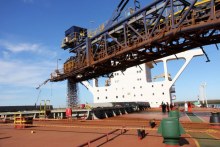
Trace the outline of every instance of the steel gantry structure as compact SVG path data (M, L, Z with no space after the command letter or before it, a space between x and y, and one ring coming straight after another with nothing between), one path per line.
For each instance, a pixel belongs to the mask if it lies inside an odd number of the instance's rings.
M64 65L64 71L60 72L49 79L53 82L60 81L67 79L71 79L76 82L78 82L86 80L111 73L118 70L124 70L129 67L158 59L163 57L181 52L198 47L202 47L206 45L215 44L220 43L220 0L204 0L200 1L196 0L157 0L148 5L143 8L136 7L137 9L131 12L130 15L122 20L118 20L118 16L125 5L127 1L122 0L122 1L118 6L116 18L114 16L100 32L92 36L88 35L87 29L77 27L69 29L66 33L62 48L68 49L72 56Z

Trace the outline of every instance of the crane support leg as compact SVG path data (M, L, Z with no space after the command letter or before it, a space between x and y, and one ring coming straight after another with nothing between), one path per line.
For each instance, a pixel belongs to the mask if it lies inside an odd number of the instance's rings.
M78 97L78 84L71 79L68 79L67 82L67 106L71 108L77 106L79 102Z

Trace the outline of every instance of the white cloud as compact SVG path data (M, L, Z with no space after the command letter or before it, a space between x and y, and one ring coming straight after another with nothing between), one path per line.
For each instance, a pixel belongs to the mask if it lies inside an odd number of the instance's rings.
M33 104L36 102L39 92L40 91L35 88L37 87L47 79L50 78L50 74L54 69L54 62L42 61L37 62L39 63L31 62L27 62L19 60L11 60L7 61L3 60L0 59L0 68L5 70L0 70L0 105L22 105ZM47 84L42 86L41 89L42 91L39 98L38 105L40 100L41 99L51 99L52 102L58 106L62 103L65 104L65 100L66 82L52 83L48 82ZM56 104L57 98L63 98L59 100L57 101L61 101Z
M41 82L49 78L50 74L50 73L54 67L54 63L45 62L45 61L40 62L36 63L26 63L22 61L14 60L6 61L0 60L0 68L5 70L0 70L0 81L1 85L14 86L34 87L35 87Z
M0 40L0 46L1 46L7 50L14 53L25 52L23 51L37 52L38 50L38 49L42 48L46 48L44 47L43 46L39 44L23 43L17 43L17 44L9 42L4 40Z
M57 54L56 50L52 50L47 46L40 43L20 42L14 41L12 42L4 39L0 39L0 68L1 66L0 75L0 100L4 101L0 103L0 105L8 105L10 102L10 105L26 104L34 102L38 94L38 90L35 89L47 79L50 78L50 73L53 72L56 67ZM47 84L41 87L43 90L42 95L49 98L51 94L52 88L55 93L53 97L57 97L58 94L60 97L64 97L60 93L65 92L66 88L66 84L64 83L51 84L48 82Z
M1 40L0 38L0 47L1 47L6 51L3 51L3 57L7 58L10 53L13 53L14 54L26 52L33 53L40 55L46 56L50 55L51 58L53 58L57 56L57 53L54 51L49 50L48 47L38 43L27 43L29 42L16 43L10 42L6 40Z

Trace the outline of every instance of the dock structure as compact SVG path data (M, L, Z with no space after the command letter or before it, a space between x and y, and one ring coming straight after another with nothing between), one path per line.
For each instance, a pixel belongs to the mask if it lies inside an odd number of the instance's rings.
M149 107L142 107L144 106L138 107L126 106L124 107L101 107L86 109L72 109L71 117L69 117L67 118L74 119L92 120L97 119L102 119L116 116L126 114L143 110ZM45 117L41 117L41 116L43 112L39 110L29 111L11 112L0 112L0 118L3 120L14 120L14 116L18 114L29 117L31 117L34 119L66 119L66 109L64 108L62 109L55 109L51 110L51 111L45 115Z

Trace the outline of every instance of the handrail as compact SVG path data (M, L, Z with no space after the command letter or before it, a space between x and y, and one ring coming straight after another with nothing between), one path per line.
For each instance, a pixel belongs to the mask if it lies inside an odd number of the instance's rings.
M91 144L92 143L105 137L106 137L108 143L109 139L109 135L110 135L120 130L121 129L116 129L112 131L103 135L91 140L89 140L89 141L78 146L76 147L83 147L87 145L90 146Z

